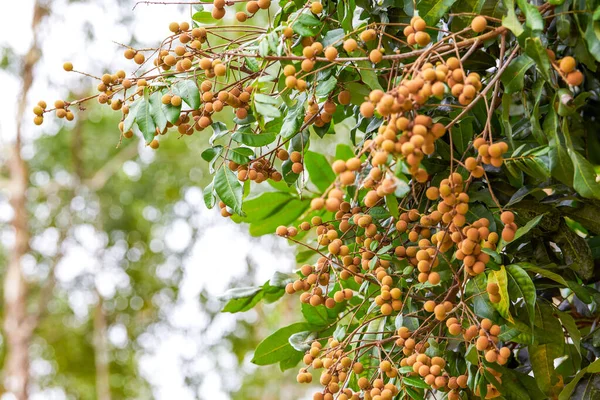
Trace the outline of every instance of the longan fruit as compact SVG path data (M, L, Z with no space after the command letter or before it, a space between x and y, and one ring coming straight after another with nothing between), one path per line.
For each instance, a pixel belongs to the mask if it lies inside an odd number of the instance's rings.
M149 144L149 146L153 149L158 149L159 147L159 141L156 139L152 140Z
M584 76L582 72L578 70L574 70L568 74L566 79L568 84L572 86L578 86L582 84L584 79Z
M351 100L351 96L350 92L346 90L342 90L338 95L338 100L339 104L343 105L347 105L349 104Z
M288 231L287 227L282 225L283 226L278 226L276 229L276 234L279 236L287 236Z
M143 64L145 61L145 55L139 52L135 54L134 58L133 58L135 63L139 65Z
M305 72L310 72L314 67L314 61L313 61L309 59L306 59L302 61L301 65L301 69Z
M303 166L302 164L298 162L294 162L292 165L292 168L291 168L294 173L299 174L303 171Z
M355 39L350 38L346 40L345 40L343 44L343 47L346 52L350 53L357 49L358 45L358 44Z
M170 104L175 107L177 107L181 106L182 102L182 98L180 96L176 95L170 99Z
M219 20L223 18L225 16L226 12L227 11L223 8L215 8L217 7L213 8L211 12L211 16L215 19Z
M328 60L332 62L337 58L338 54L338 52L336 48L332 46L330 46L325 49L325 56Z
M63 69L68 72L73 70L73 64L70 62L65 62L63 65Z
M448 329L448 330L450 334L455 336L460 334L462 331L462 329L460 325L458 324L452 324Z
M487 25L487 21L485 17L481 16L477 16L472 20L471 24L471 28L474 32L479 33L483 32L486 29Z
M43 117L39 115L36 115L33 120L34 124L39 126L40 125L43 123Z
M476 346L477 350L482 351L486 349L489 345L489 341L486 336L481 336L477 339L476 344Z
M169 25L169 30L174 33L175 33L179 32L180 28L180 27L179 23L175 22L171 22Z
M318 2L313 2L310 7L311 12L314 14L319 14L323 11L323 7L322 3Z
M492 328L493 324L493 323L490 319L486 318L484 318L481 322L481 328L487 330L485 331L489 331Z
M363 102L360 107L360 112L365 118L369 118L373 117L375 108L374 107L370 102Z
M379 49L375 49L370 52L369 57L370 61L376 64L382 61L383 57L383 56L380 50Z
M505 211L501 214L500 218L503 224L507 225L513 223L514 221L514 213L510 211Z
M293 29L290 27L285 27L283 31L283 35L284 37L289 39L290 38L293 36Z
M567 56L560 60L559 65L560 70L564 73L567 74L571 72L575 69L576 63L575 59L571 56Z
M217 64L216 66L215 64L214 71L216 76L225 76L227 71L226 66L223 64Z
M373 29L368 29L364 31L363 31L360 35L361 40L365 42L371 41L376 39L377 35L376 31Z
M416 19L412 25L412 28L416 31L421 31L425 30L427 26L425 21L421 18L417 19Z
M286 77L289 76L295 75L296 71L295 67L292 65L286 65L283 70L283 72Z
M414 38L416 43L420 46L425 46L429 44L431 39L429 34L425 32L419 31L421 32L416 32Z

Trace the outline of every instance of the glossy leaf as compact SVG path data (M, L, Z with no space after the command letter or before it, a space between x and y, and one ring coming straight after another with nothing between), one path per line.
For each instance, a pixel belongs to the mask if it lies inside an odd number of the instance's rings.
M223 165L217 172L213 183L215 191L221 200L236 213L242 216L246 215L242 210L242 201L243 189L234 172L225 166Z

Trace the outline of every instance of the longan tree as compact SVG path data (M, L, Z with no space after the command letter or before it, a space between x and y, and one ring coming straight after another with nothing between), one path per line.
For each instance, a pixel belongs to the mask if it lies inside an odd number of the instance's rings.
M320 382L313 399L422 399L427 398L588 399L600 397L599 263L600 259L600 186L595 165L600 165L597 67L600 60L600 3L596 0L535 2L506 0L336 1L215 1L211 3L193 2L192 21L169 23L170 33L156 49L123 48L125 58L132 60L133 73L118 71L98 76L98 94L79 100L37 104L34 122L40 125L48 112L71 121L75 111L92 98L122 114L115 142L138 136L154 150L162 140L194 140L194 135L210 135L210 147L200 155L215 176L203 192L207 207L219 206L222 215L248 224L254 236L273 232L297 245L298 271L293 275L278 274L261 287L234 288L224 296L224 312L245 312L261 301L299 294L298 322L276 331L256 347L253 362L259 365L279 363L282 370L298 366L298 383ZM343 135L332 158L322 150L326 135ZM252 23L262 13L268 25ZM70 62L63 69L76 72Z

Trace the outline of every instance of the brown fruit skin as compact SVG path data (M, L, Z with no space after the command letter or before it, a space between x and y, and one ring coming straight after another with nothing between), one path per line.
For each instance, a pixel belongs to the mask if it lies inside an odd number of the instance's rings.
M380 50L376 49L375 49L370 52L369 57L370 61L376 64L382 61L383 57L383 56Z
M267 9L269 8L271 4L271 0L258 0L258 5L260 9Z
M337 57L338 56L338 52L336 48L334 47L329 47L325 49L325 56L328 60L333 62Z
M257 1L252 0L247 3L246 4L246 10L251 14L253 14L257 12L260 8Z
M430 41L431 39L429 34L421 31L422 32L417 32L414 37L417 44L421 46L425 46L430 43Z
M487 20L482 16L478 16L473 19L473 20L471 24L471 28L474 32L479 33L483 32L486 29L487 25Z
M139 65L143 64L145 62L145 58L144 54L138 52L138 53L135 54L134 58L133 58L135 63Z
M350 53L357 49L358 45L355 39L348 39L344 42L343 46L344 50L349 53Z
M568 74L566 79L569 85L574 86L578 86L582 84L584 78L583 73L578 70L574 70L576 71L573 71Z
M349 91L345 90L342 90L338 95L338 102L342 105L346 105L350 104L351 99L351 95Z
M236 12L236 17L237 21L242 23L246 21L248 16L247 15L245 12L241 11L237 13Z
M155 139L153 140L149 143L149 146L153 149L157 149L159 148L159 144L158 140Z
M506 225L511 223L514 222L514 214L510 211L505 211L501 214L500 218L502 222L502 223Z

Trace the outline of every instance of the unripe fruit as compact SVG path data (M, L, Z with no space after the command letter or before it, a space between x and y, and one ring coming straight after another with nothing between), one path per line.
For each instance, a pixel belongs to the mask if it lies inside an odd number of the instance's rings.
M477 16L472 20L471 27L472 30L477 33L483 32L486 29L487 25L487 21L485 17L481 16Z

